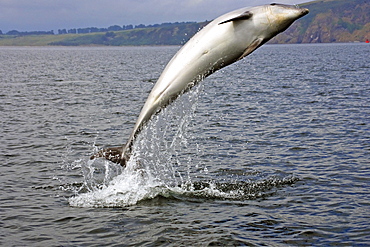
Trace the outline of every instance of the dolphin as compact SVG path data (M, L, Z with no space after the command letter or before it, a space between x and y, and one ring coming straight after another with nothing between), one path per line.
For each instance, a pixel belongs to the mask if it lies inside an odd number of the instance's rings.
M272 4L253 7L242 8L225 14L215 19L193 36L174 56L167 65L150 93L143 107L132 132L126 144L116 147L106 148L91 156L90 159L94 159L99 157L103 157L124 167L130 158L134 142L136 137L152 117L165 107L205 78L220 69L242 59L254 51L279 33L284 31L296 20L309 13L308 9L299 7L295 5L287 5L272 3Z

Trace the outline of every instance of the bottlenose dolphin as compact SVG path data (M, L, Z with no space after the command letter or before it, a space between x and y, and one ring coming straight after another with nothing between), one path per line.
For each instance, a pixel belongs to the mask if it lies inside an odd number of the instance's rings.
M237 61L250 54L262 45L279 33L284 31L296 20L307 14L310 10L296 6L278 4L274 3L272 4L240 9L230 12L219 17L212 21L197 33L178 51L170 61L159 78L148 97L143 107L132 132L126 144L122 146L109 148L100 151L90 158L104 157L111 161L125 166L130 157L135 138L145 125L152 117L182 94L190 89L205 78L216 71Z

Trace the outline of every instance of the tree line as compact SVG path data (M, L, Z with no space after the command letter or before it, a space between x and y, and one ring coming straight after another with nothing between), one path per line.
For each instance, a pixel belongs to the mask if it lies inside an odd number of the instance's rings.
M109 32L129 30L133 29L146 28L166 27L175 26L181 24L187 24L196 23L194 22L176 22L174 23L167 23L148 25L141 24L137 25L122 25L124 26L114 25L110 26L107 28L100 28L94 27L82 28L62 29L58 29L58 35L69 34L83 34L90 33ZM54 31L53 30L49 31L37 31L23 32L15 30L7 31L9 32L3 33L0 29L0 35L12 35L16 36L39 35L55 35Z
M53 30L49 31L36 31L22 32L15 30L11 30L4 34L7 35L21 36L34 35L54 35L54 31ZM4 35L1 30L0 31L0 35Z

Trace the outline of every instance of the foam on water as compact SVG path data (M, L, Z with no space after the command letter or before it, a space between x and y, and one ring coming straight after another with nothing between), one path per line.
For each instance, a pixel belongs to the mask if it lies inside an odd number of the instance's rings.
M274 193L276 188L290 185L296 182L298 178L294 176L280 176L272 175L262 176L259 180L249 181L236 180L232 182L230 181L217 182L216 180L208 181L192 181L192 177L177 184L166 175L160 176L159 168L153 169L141 167L135 161L131 159L126 168L119 175L115 177L106 185L102 183L98 186L94 187L91 186L91 181L85 181L85 185L90 182L90 187L89 192L79 194L69 199L70 205L74 207L124 207L134 205L141 201L155 198L159 196L184 200L195 199L193 198L202 199L235 200L240 201L264 197ZM165 175L167 170L162 170ZM103 162L108 164L108 161Z
M89 192L77 195L77 196L70 198L69 202L71 206L82 207L122 207L136 204L139 201L156 197L162 190L160 181L156 181L156 179L146 175L142 169L133 169L129 163L128 167L119 175L115 177L106 185L102 186L102 188L97 188Z

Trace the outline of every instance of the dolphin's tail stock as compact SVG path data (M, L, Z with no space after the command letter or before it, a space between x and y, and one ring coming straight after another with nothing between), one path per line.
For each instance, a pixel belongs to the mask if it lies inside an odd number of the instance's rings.
M90 160L92 160L96 158L100 158L101 157L113 162L119 164L123 167L126 167L126 163L129 159L129 157L128 153L123 150L126 150L126 146L125 145L123 146L106 148L102 150L101 150L90 157Z

